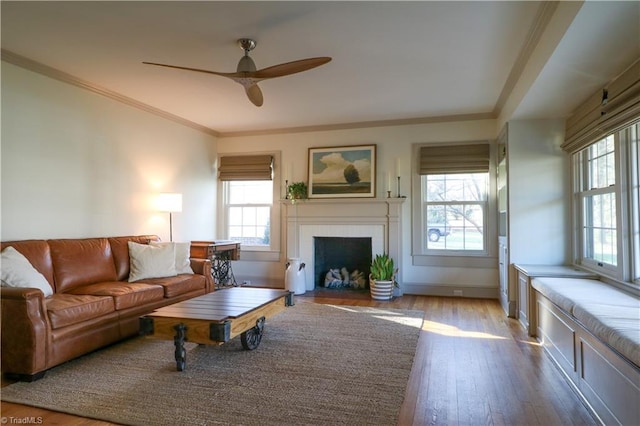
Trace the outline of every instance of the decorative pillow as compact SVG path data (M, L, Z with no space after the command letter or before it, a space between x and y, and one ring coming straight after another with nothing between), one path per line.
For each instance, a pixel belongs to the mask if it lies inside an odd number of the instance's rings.
M25 256L9 245L0 254L1 285L7 287L34 288L40 289L44 294L45 297L51 296L54 291L44 276L34 268Z
M161 246L156 246L136 243L129 240L128 244L130 261L130 272L128 281L133 282L147 278L157 278L175 276L177 275L175 267L175 249L173 245Z
M153 241L149 243L154 246L159 246L174 245L175 249L175 268L177 274L195 274L190 265L190 242L157 242Z

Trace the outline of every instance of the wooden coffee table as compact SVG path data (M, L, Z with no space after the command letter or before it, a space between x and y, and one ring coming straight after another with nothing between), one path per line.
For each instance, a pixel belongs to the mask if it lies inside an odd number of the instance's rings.
M186 352L184 346L185 341L201 344L221 345L240 334L242 346L249 351L257 348L262 338L265 320L279 313L293 304L293 293L285 290L256 288L236 287L217 291L158 309L140 318L140 333L149 337L168 340L174 339L177 371L183 371L186 366Z

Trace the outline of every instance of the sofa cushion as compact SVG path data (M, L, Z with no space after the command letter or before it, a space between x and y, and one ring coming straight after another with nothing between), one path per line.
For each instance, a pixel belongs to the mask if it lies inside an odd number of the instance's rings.
M34 268L25 256L13 247L9 246L4 249L0 254L1 285L8 287L31 288L36 288L41 290L45 297L53 295L53 290L43 275Z
M110 246L106 238L91 238L87 239L63 239L49 240L56 284L58 292L68 292L78 286L100 282L116 281L116 272Z
M193 274L194 272L190 264L190 243L186 242L149 242L153 246L160 246L173 245L175 252L175 268L177 274Z
M141 244L148 244L154 241L160 241L159 237L155 235L143 235L139 236L112 237L108 238L112 253L117 275L117 281L126 281L130 272L130 263L128 242L131 241Z
M45 277L51 287L55 289L55 285L53 273L53 269L49 245L46 240L25 240L21 241L4 242L0 244L0 250L10 246L13 247L26 257L32 266Z
M78 295L59 293L45 300L46 307L52 328L55 329L75 324L107 314L115 311L113 298L109 297L101 297L89 295Z
M71 293L79 295L110 296L113 298L114 304L116 310L121 310L136 306L140 306L152 302L162 300L164 296L164 290L162 286L139 283L115 282L104 282L77 287L73 289Z
M205 277L201 275L189 275L184 274L173 277L146 279L140 282L148 284L159 285L164 288L164 297L169 298L182 294L198 290L204 290L206 285Z
M177 275L175 267L175 249L174 245L158 246L144 245L129 241L128 243L130 260L130 273L128 281L133 282L147 278L153 278L168 277Z

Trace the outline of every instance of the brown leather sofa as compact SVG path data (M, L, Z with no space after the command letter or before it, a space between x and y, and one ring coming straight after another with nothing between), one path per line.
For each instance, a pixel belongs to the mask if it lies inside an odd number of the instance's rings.
M181 274L173 277L145 279L131 283L127 282L130 269L128 241L146 244L160 239L153 235L104 238L39 240L0 242L0 250L11 245L29 260L33 267L44 276L53 289L53 295L46 298L40 289L0 287L1 315L1 370L9 378L30 381L43 377L47 369L106 345L137 334L139 330L139 317L159 307L214 291L215 287L211 273L211 261L203 259L190 259L194 274Z

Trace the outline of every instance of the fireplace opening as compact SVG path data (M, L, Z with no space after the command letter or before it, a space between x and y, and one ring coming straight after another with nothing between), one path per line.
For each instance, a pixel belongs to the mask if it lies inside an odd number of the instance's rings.
M314 288L327 288L349 290L362 290L368 288L368 279L372 257L372 239L368 237L314 237Z

